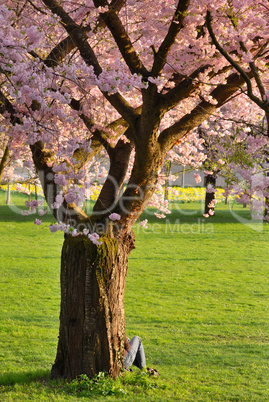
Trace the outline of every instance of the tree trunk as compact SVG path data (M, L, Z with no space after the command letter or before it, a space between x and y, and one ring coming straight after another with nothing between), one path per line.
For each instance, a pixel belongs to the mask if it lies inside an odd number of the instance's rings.
M205 208L204 212L205 214L209 214L209 210L215 211L213 206L210 207L211 204L212 206L212 201L215 200L215 192L208 192L206 189L205 202ZM207 187L210 183L215 189L216 183L216 177L217 176L208 174L208 175L205 176L205 186L207 190Z
M124 293L129 254L134 246L134 239L131 235L122 240L115 239L111 236L101 236L102 245L96 247L87 237L81 236L75 237L67 236L63 244L61 270L61 305L59 338L56 359L51 372L53 378L62 377L72 380L81 374L85 374L90 378L101 371L107 372L115 379L118 375L119 371L123 366L123 337L125 329L124 302Z
M38 189L36 184L34 185L35 187L35 200L38 200Z
M170 184L168 178L170 174L171 170L171 165L172 167L171 161L167 161L165 164L164 168L165 180L165 194L164 198L167 202L168 198L168 197L169 191L168 193L168 188Z
M8 206L10 203L10 184L8 184L7 187L6 203Z
M0 162L0 184L2 180L5 167L7 165L9 158L9 150L8 146L6 146L2 158Z

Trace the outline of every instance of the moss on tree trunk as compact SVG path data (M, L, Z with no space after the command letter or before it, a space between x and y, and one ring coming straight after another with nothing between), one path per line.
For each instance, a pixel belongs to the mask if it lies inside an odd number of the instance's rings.
M100 371L106 371L115 379L123 365L123 336L125 328L124 303L124 293L129 254L133 246L134 241L132 235L120 240L107 236L101 236L102 245L96 246L86 237L68 237L64 241L62 252L61 277L61 305L59 338L56 359L51 372L53 378L61 377L72 379L81 374L85 374L90 378Z

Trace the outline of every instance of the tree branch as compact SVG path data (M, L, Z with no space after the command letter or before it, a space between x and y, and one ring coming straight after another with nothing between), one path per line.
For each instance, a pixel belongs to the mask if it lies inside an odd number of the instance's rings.
M76 46L72 40L70 36L67 36L53 48L47 57L43 60L47 67L53 67L60 63ZM109 8L116 14L118 13L125 3L125 0L114 0L110 2ZM93 30L94 32L98 28L105 26L105 22L100 18L99 19L96 26ZM89 33L92 29L89 23L88 25L82 28L84 33ZM29 0L27 0L31 5L34 9L44 14L47 14L43 10L39 9ZM33 57L37 57L41 60L41 57L33 52L30 52Z
M83 28L76 24L70 16L65 11L56 0L42 0L45 5L51 10L51 12L57 15L61 18L61 23L78 49L81 56L87 65L93 66L96 77L100 75L102 71L101 67L96 56L88 42L85 32L83 32ZM102 92L103 94L110 103L126 120L130 124L135 124L135 120L136 116L134 110L130 104L125 100L123 96L118 93L112 94L110 95L106 92Z
M53 67L60 63L76 46L72 40L70 36L67 36L53 48L47 57L43 60L45 64L49 67ZM113 0L109 6L110 9L116 14L118 13L125 3L125 0ZM103 20L99 18L97 25L94 29L95 30L100 27L105 26L105 24ZM92 30L90 24L82 28L84 33L88 33ZM39 55L33 54L33 56L41 59ZM29 3L35 8L36 8L32 2L28 0ZM45 14L47 14L41 10L37 10Z
M106 132L96 128L93 132L91 131L95 124L91 119L84 114L80 112L79 116L82 120L87 128L92 132L91 153L86 153L85 149L80 149L80 148L75 151L74 156L80 163L75 167L79 169L104 147L110 157L115 151L115 147L110 145L111 144L107 141L108 135ZM119 132L113 136L112 139L116 139L123 134L128 138L130 142L133 142L133 134L125 120L121 118L114 121L107 125L107 128L113 130L114 130ZM81 111L81 106L79 100L71 99L70 105L74 110ZM136 111L139 114L141 110L140 106ZM122 128L119 131L119 126Z
M48 206L51 207L51 204L55 202L55 198L59 191L59 186L54 182L54 178L55 174L51 168L48 163L52 155L50 151L46 150L45 144L40 141L30 146L32 153L34 163L40 180L42 185L43 190ZM56 210L52 208L52 213L58 221L66 222L66 220L70 218L80 221L87 218L87 216L82 209L78 207L74 204L68 205L64 202L63 206ZM21 120L16 116L16 111L10 101L6 98L4 94L0 90L0 113L4 115L7 111L11 116L11 122L13 125L17 124L21 124ZM2 166L3 159L2 158L1 164Z
M17 124L21 124L21 120L17 117L16 116L16 110L6 96L0 91L0 112L1 114L5 114L7 111L11 116L11 122L13 125Z
M51 151L46 149L45 144L39 141L34 144L30 146L32 153L34 163L42 186L46 201L54 216L57 221L60 222L68 223L69 220L81 221L87 219L88 217L82 209L74 204L75 203L69 204L65 202L61 205L59 209L52 209L51 206L55 201L56 194L57 196L61 188L54 181L55 174L52 169L52 168L48 163L52 155Z
M95 74L98 76L102 71L102 69L90 45L88 44L86 35L82 28L74 22L74 21L69 15L61 6L57 1L53 0L42 0L45 5L50 9L53 14L55 14L61 18L61 23L64 28L67 32L74 43L79 50L81 55L84 60L88 65L93 66Z
M177 8L173 17L173 19L170 25L169 30L160 47L159 46L159 50L154 52L154 61L151 73L152 73L153 77L157 77L161 72L163 68L166 63L166 59L169 52L174 43L175 39L182 28L184 19L189 5L189 0L179 0L178 3Z
M121 192L128 167L131 153L134 146L133 142L124 142L123 140L119 140L114 148L111 149L109 153L110 163L110 167L108 175L93 209L93 214L103 215L112 212L116 205Z
M183 99L190 95L193 91L199 87L201 83L198 81L199 74L203 72L211 66L206 64L205 66L201 67L196 70L188 77L184 79L177 85L173 88L168 91L167 93L162 95L161 108L165 111L169 110L179 103Z
M93 132L91 131L92 129L95 125L94 121L92 120L83 113L81 112L79 114L79 116L82 120L90 132L92 132L93 137L108 151L111 147L110 145L102 135L100 131L101 130L96 130ZM79 101L74 99L71 99L70 106L75 110L79 112L81 110L81 106Z
M75 47L75 45L70 36L68 36L64 39L52 49L48 56L43 60L44 64L48 67L56 67Z
M129 37L120 19L117 14L113 11L110 10L100 14L101 17L110 31L126 63L132 74L136 73L141 75L145 77L149 76L149 73L141 61L133 46ZM104 6L108 6L107 1L94 0L95 7Z
M213 98L217 100L217 104L212 104L203 100L188 114L187 114L174 124L160 133L158 140L162 148L168 151L182 138L199 125L219 108L226 103L233 94L245 84L244 78L236 73L232 73L227 79L227 84L219 84L210 94ZM249 73L249 78L252 78L252 72Z
M219 51L226 59L239 73L244 79L246 83L247 87L247 93L248 97L264 110L266 110L265 107L264 103L256 96L253 93L252 87L251 80L248 75L234 60L223 48L219 43L213 31L213 29L211 23L212 19L210 11L207 11L206 20L207 27L211 38L214 44Z
M262 101L265 94L265 90L263 85L257 68L255 64L255 58L256 60L259 56L267 46L268 45L268 41L266 41L262 47L261 47L253 58L253 59L254 60L249 62L249 66L253 74L255 81L260 93ZM247 55L248 51L243 41L240 40L239 43L242 51ZM234 28L237 29L237 24L233 17L231 15L230 19Z

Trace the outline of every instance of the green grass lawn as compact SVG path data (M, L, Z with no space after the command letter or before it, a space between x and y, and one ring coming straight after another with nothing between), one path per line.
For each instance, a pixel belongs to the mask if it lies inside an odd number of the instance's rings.
M59 319L59 277L60 255L63 238L61 233L51 234L47 227L53 220L52 215L44 216L42 226L35 226L31 217L22 217L18 211L23 208L24 196L12 194L13 206L5 206L5 193L0 190L0 245L1 249L0 270L1 291L0 296L0 401L71 401L102 400L111 401L122 400L131 401L269 401L269 314L268 310L269 226L253 222L248 210L236 205L218 205L215 217L206 220L201 215L202 207L199 203L174 204L173 212L164 220L158 220L149 208L142 218L149 219L148 230L136 224L136 249L131 253L127 280L125 301L127 334L141 336L145 348L148 366L156 368L161 376L155 379L137 372L125 374L114 383L100 378L96 389L91 392L78 383L69 384L64 381L51 381L48 376L56 354Z

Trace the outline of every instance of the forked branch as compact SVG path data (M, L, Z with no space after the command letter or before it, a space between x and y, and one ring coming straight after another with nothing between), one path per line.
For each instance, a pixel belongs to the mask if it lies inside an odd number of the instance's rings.
M212 41L218 50L243 78L247 86L247 93L248 97L264 110L265 110L265 106L263 102L258 97L254 95L251 80L249 76L229 54L223 48L218 41L214 33L211 22L212 22L212 17L210 11L207 11L206 20L207 27ZM255 73L255 68L253 72L252 70L252 74Z
M177 8L175 12L167 34L159 48L159 50L155 52L154 57L154 62L151 73L153 77L157 77L161 72L163 68L166 63L166 59L169 52L174 43L176 38L178 34L182 28L184 19L189 5L189 0L179 0L178 3Z

